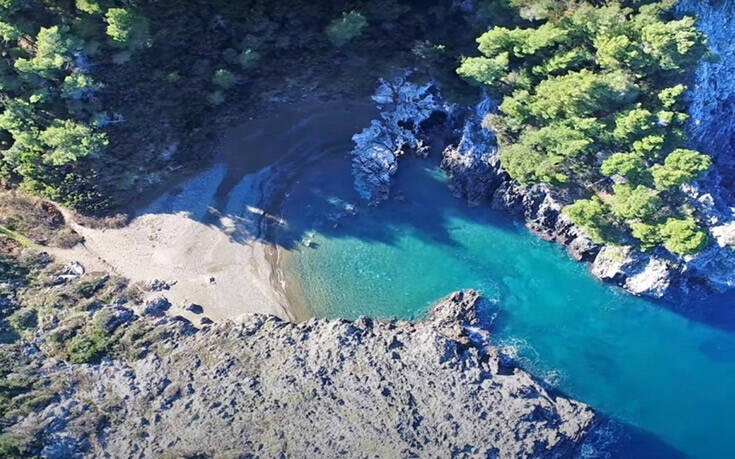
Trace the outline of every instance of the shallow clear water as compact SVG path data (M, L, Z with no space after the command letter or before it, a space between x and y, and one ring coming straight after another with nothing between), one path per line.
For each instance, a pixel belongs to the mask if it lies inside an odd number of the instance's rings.
M491 327L496 344L507 347L523 367L573 397L583 401L632 430L641 429L646 440L630 440L631 436L617 431L616 435L630 438L620 455L672 457L676 452L699 457L721 457L735 454L735 315L729 312L735 301L722 296L698 305L664 305L637 298L593 280L584 265L572 261L560 247L541 241L505 215L493 213L485 207L471 209L449 195L443 175L433 165L437 161L408 159L402 163L393 191L406 197L373 208L359 204L357 215L338 218L346 203L360 203L352 188L348 160L338 157L306 172L293 189L283 208L288 227L278 236L281 244L290 249L283 260L287 271L297 282L314 316L354 318L358 316L417 318L438 298L458 289L476 288L495 304L496 315ZM313 241L311 249L304 246L306 240ZM591 454L598 444L586 449Z

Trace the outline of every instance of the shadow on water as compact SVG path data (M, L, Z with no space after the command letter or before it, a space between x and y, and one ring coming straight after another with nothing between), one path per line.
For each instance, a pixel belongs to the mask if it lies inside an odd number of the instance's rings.
M437 172L438 150L427 159L403 158L391 191L391 199L377 208L367 206L354 191L347 152L352 148L351 136L366 126L375 115L373 107L350 108L309 105L308 110L302 109L264 125L246 123L229 138L229 147L224 147L218 159L220 164L190 180L149 206L146 211L169 213L187 212L192 219L225 232L236 242L243 243L257 239L288 249L303 251L328 249L326 240L353 238L371 244L401 245L401 234L428 242L412 246L423 250L428 245L440 244L453 248L460 244L455 235L467 222L521 235L527 230L506 215L491 212L487 206L472 208L451 197L444 176ZM548 244L529 237L512 249L524 256L497 256L499 241L490 240L488 252L462 254L463 258L453 258L451 251L439 252L446 258L421 262L470 265L476 277L459 278L464 283L497 284L497 298L516 296L516 305L529 303L539 291L529 288L534 283L505 283L503 278L487 280L482 276L506 271L497 269L500 263L516 263L508 269L510 281L518 272L554 271L568 261L543 253L546 264L537 264L541 257L532 258L526 250L530 244ZM682 457L681 453L654 435L604 417L591 436L583 457ZM656 303L688 319L730 332L735 331L735 312L732 295L721 295L685 304ZM615 352L586 340L573 350L573 358L585 364L584 371L600 375L600 380L616 385L615 365L607 359ZM731 340L708 336L696 345L712 361L729 363L735 361L735 349L730 347ZM547 290L560 294L548 301L552 305L575 299L551 283ZM609 317L623 317L625 325L636 326L623 314L607 316L603 305L599 305L600 323L604 325ZM516 311L501 311L492 318L492 328L504 328L505 315ZM262 205L256 197L269 194L273 197ZM355 258L378 252L368 251L348 255ZM398 258L394 265L405 271L402 259ZM561 314L562 310L549 307L547 313ZM559 275L551 278L559 281L566 271L559 268ZM438 272L433 279L439 276L450 277L447 272Z
M635 458L658 459L672 459L687 458L686 454L665 442L653 434L628 424L620 422L603 414L598 414L598 422L589 432L582 446L578 456L582 458L631 459Z
M493 226L509 231L517 231L517 225L510 220L484 209L466 206L449 194L445 177L438 169L440 151L432 151L427 158L406 157L401 159L401 166L392 180L391 197L377 208L366 205L353 188L349 160L340 156L331 156L319 164L319 171L310 173L293 186L293 194L284 206L285 224L278 233L277 243L287 248L294 248L300 245L305 235L315 231L327 238L356 238L367 242L395 245L400 235L409 232L417 238L436 244L456 246L457 242L452 236L454 221L472 221ZM381 221L380 225L363 223L367 221ZM352 208L361 217L352 218Z
M735 297L732 293L724 293L720 294L715 294L694 300L684 302L674 303L659 302L661 305L669 308L675 312L686 315L700 322L716 325L721 328L735 331Z
M410 229L419 237L438 244L456 245L451 236L451 218L480 221L515 231L513 223L458 203L447 191L445 177L437 170L441 148L435 147L428 158L405 157L394 179L390 199L378 209L369 206L354 189L348 152L353 148L352 136L369 125L377 115L373 104L347 106L328 103L284 110L279 116L247 122L229 132L222 141L213 168L181 183L138 213L187 213L191 219L226 231L233 241L240 243L258 239L288 250L306 247L304 243L314 231L331 238L357 238L368 242L395 243L397 228ZM350 218L356 212L380 219L381 225L363 225ZM254 196L269 196L264 202L252 201ZM234 223L237 230L226 227Z

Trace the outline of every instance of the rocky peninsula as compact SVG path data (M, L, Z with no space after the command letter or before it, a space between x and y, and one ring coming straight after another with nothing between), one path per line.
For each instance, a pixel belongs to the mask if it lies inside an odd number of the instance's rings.
M34 439L39 455L53 458L76 456L152 457L167 454L186 457L235 456L245 453L263 456L296 455L399 456L461 454L466 456L532 457L542 455L568 456L576 452L597 418L589 407L551 391L525 372L511 365L477 328L483 300L473 290L453 294L436 303L425 320L414 322L361 319L355 321L314 319L298 324L259 314L245 316L240 323L229 322L195 329L185 321L136 315L119 307L109 325L113 329L128 329L154 320L160 338L142 358L130 361L106 360L94 365L72 365L44 357L30 345L21 351L25 375L41 379L46 387L53 387L57 394L47 406L20 419L8 431L13 435Z

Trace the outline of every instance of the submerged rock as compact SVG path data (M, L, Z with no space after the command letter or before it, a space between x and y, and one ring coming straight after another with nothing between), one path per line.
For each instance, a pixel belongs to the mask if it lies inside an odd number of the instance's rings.
M550 391L523 370L508 366L499 351L466 327L478 323L482 302L477 292L458 292L437 303L426 320L418 322L381 321L362 318L355 321L313 319L301 324L288 323L271 316L249 315L240 324L230 323L209 326L188 335L178 335L166 351L133 362L105 361L97 365L56 365L43 369L49 379L64 382L65 387L44 410L29 415L10 428L10 432L37 438L44 454L125 457L192 456L312 456L389 457L466 455L487 457L574 456L596 418L590 407Z

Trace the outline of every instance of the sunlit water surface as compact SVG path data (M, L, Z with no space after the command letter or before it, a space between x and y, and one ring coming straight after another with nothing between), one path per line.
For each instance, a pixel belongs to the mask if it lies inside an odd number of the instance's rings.
M400 197L373 208L362 205L352 187L348 160L339 156L305 172L286 200L282 214L288 225L278 238L285 248L284 267L305 298L308 311L313 316L355 318L359 316L419 318L435 300L457 289L475 288L494 304L496 315L490 326L496 344L506 349L525 369L571 396L585 402L626 427L621 431L613 421L609 436L599 431L594 442L583 449L585 455L605 454L605 437L627 437L628 444L606 447L617 456L671 456L679 453L700 457L724 457L735 453L735 314L728 311L735 301L722 297L708 300L705 304L665 305L634 297L593 280L585 266L570 259L560 247L542 241L503 214L494 213L486 207L469 208L449 194L444 177L431 160L406 159L401 165L392 194ZM341 217L347 204L358 204L357 215ZM625 429L642 430L646 440L632 439Z

